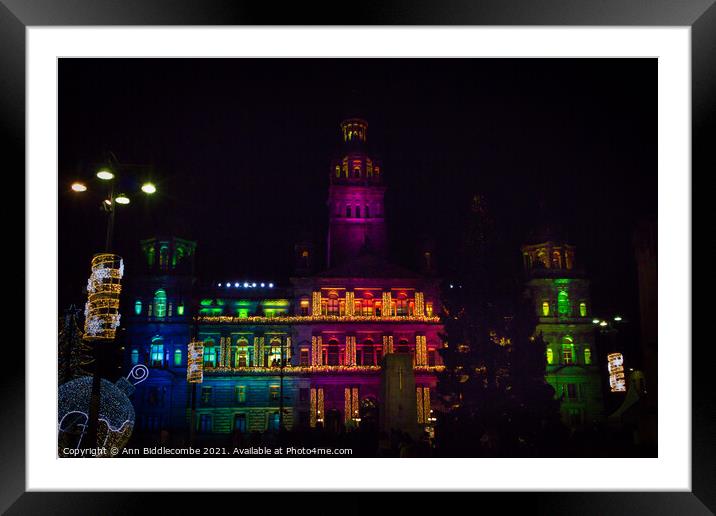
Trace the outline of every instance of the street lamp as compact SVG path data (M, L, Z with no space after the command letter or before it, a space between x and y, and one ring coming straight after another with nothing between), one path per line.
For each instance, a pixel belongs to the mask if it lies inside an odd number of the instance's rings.
M100 181L108 186L108 197L104 198L101 205L108 216L104 254L96 255L93 259L93 272L88 289L88 309L93 308L92 316L85 321L85 339L93 344L94 366L85 448L93 448L97 446L100 404L100 390L101 376L104 370L103 364L109 345L114 341L115 331L119 323L119 295L123 270L122 258L111 253L116 205L129 205L130 198L124 193L115 196L115 186L119 179L117 173L137 166L121 165L113 153L109 153L109 166L100 168L95 175ZM106 285L106 271L113 272L103 265L98 272L95 262L101 258L116 261L119 265L115 274L116 285ZM95 298L99 295L96 291L99 287L111 290L114 297L109 300ZM84 182L76 181L71 186L71 191L78 193L87 192L88 188ZM156 193L156 186L146 181L140 189L147 195ZM103 306L110 302L113 317L106 329L105 328L109 316L104 317ZM98 325L107 331L98 332Z

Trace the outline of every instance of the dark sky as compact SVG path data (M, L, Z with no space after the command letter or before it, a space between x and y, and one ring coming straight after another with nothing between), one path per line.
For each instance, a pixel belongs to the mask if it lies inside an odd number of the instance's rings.
M655 59L108 59L60 59L59 78L59 308L83 302L91 255L103 247L105 221L98 209L99 200L68 192L72 180L91 177L106 151L112 151L122 162L150 165L160 192L151 199L135 194L130 205L118 210L114 249L125 257L130 275L139 240L161 232L198 240L197 273L205 280L250 279L284 282L291 272L294 242L299 238L324 239L327 226L326 201L329 165L339 142L338 124L343 117L359 111L369 122L369 144L382 161L387 186L386 209L395 262L411 266L421 234L432 234L438 242L437 263L446 276L452 271L455 248L472 195L478 191L485 197L499 235L499 252L505 256L501 273L520 272L520 245L541 219L561 222L578 248L578 258L593 280L594 308L606 314L636 314L636 280L630 240L633 226L640 217L657 213L657 63ZM129 192L137 186L129 183L122 187Z

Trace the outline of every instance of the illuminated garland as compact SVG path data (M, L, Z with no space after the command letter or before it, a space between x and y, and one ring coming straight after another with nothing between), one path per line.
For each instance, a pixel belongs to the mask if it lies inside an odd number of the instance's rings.
M420 425L424 423L423 402L423 394L422 387L416 387L416 395L417 417L417 421Z
M94 256L91 262L91 274L87 285L88 299L85 306L85 340L111 340L115 338L116 330L120 323L119 304L119 298L121 291L121 280L123 276L124 266L122 258L114 254L103 253Z
M383 353L386 354L393 353L393 347L394 349L393 342L393 336L391 335L384 335L383 338Z
M352 367L356 365L356 337L350 335L346 336L345 357L346 366Z
M192 341L188 344L187 359L187 383L203 383L203 371L204 367L203 362L204 361L203 357L204 343L199 341Z
M349 322L371 322L375 323L384 322L406 323L410 322L433 323L440 323L440 317L436 316L405 315L403 316L375 316L355 315L351 316L329 315L293 316L275 316L271 317L259 316L240 317L236 316L225 316L200 316L196 317L197 322L208 323L241 324L273 324L288 323L292 324L322 322L334 322L338 323Z
M415 299L414 303L415 309L414 307L415 313L419 316L423 316L425 312L424 309L424 294L421 292L415 292Z
M286 335L285 340L285 358L287 361L291 359L292 348L291 341L291 337Z
M321 291L314 291L312 295L312 316L320 316L321 312Z
M218 367L204 366L203 370L206 374L217 375L230 375L253 374L276 375L281 374L288 375L295 375L321 373L360 373L377 372L381 371L382 367L378 365L368 365L370 366L358 365L351 366L345 365L328 365L300 366L286 365L280 374L281 368L277 367L259 367L255 366L241 367ZM414 366L414 372L420 372L431 373L444 371L445 366L441 365L435 366Z
M217 362L222 365L226 367L230 366L229 359L229 353L231 338L229 337L220 337L220 355L218 358Z
M416 335L416 344L415 365L420 366L427 365L427 357L426 336L422 335Z

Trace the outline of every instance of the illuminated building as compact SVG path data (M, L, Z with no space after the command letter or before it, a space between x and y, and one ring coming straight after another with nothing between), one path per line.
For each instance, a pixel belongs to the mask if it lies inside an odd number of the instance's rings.
M572 428L603 420L604 414L601 378L603 364L599 362L594 337L595 330L592 316L589 282L576 260L576 248L560 239L555 239L549 230L535 238L533 243L522 246L523 262L527 277L527 287L532 297L539 320L536 332L541 333L545 342L546 380L555 390L556 397L561 400L561 412L563 421Z
M156 238L141 242L147 270L133 285L126 346L127 363L147 363L151 372L147 381L138 387L135 399L138 432L186 431L190 421L191 392L196 390L194 427L199 434L227 434L232 432L275 431L282 425L287 428L322 427L332 432L367 424L378 428L383 357L390 353L403 353L412 365L411 384L415 427L431 425L430 408L441 361L437 350L442 346L438 281L387 262L383 198L385 190L382 166L366 150L368 123L359 119L348 119L341 124L342 152L329 166L327 270L315 272L314 247L306 241L295 245L295 276L282 285L266 279L233 278L207 283L194 278L193 265L196 243L174 238ZM196 388L187 386L187 357L190 342L204 342L200 354L192 343L190 376ZM202 372L195 369L197 356L202 356ZM423 271L432 269L428 252Z

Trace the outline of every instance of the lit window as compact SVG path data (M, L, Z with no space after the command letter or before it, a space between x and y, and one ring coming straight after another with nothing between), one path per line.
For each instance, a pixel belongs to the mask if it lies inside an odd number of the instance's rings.
M270 343L268 360L271 367L278 367L281 365L282 357L282 351L281 340L277 338L273 338Z
M587 307L585 302L581 302L579 306L580 314L581 317L586 317L587 315Z
M569 315L570 311L570 306L569 297L567 292L563 290L558 293L558 313L561 315Z
M168 265L168 255L169 251L168 247L164 246L162 246L160 250L160 259L159 266L160 264L160 269L166 269Z
M239 308L238 310L238 314L239 318L247 318L249 313L248 309L246 308Z
M374 308L374 302L373 297L370 293L366 293L363 300L362 305L362 315L367 316L372 316Z
M590 365L592 362L591 353L591 349L587 347L584 350L584 362L586 365Z
M246 386L242 385L238 385L236 386L235 387L235 394L236 402L239 403L245 403L246 401Z
M269 387L269 397L270 401L279 401L280 397L280 387L277 385L273 385Z
M165 290L160 289L155 292L154 299L154 317L165 317L166 313L167 296Z
M203 357L204 357L204 366L216 367L216 348L213 341L207 341L205 345Z
M163 363L164 357L163 343L161 338L159 337L153 339L151 346L150 359L150 363L152 367L162 367Z
M550 309L549 302L547 301L543 301L542 306L542 313L545 317L549 316Z
M574 363L574 346L572 338L568 336L563 338L562 349L562 360L563 364L568 365Z
M310 365L309 358L309 350L304 348L303 347L300 351L300 356L299 360L300 362L300 366L308 366Z
M547 363L551 365L552 364L554 363L554 354L552 349L551 348L547 348L546 351L546 355Z
M131 354L131 361L132 365L134 365L138 364L139 358L139 353L137 349L132 349Z
M181 316L184 314L184 306L185 305L181 304L177 306L177 313L180 317Z
M396 301L396 315L403 316L407 315L408 307L407 295L404 293L400 293Z
M182 362L182 353L181 349L175 349L174 356L174 366L179 367L177 366L181 366Z
M135 302L135 307L134 307L136 316L137 315L140 315L142 311L142 301L139 299L138 298Z
M242 337L237 342L237 346L235 358L235 367L247 367L249 364L249 355L248 340Z
M309 314L310 304L308 298L302 298L300 301L300 314L303 316L308 316Z
M327 304L326 309L327 307L327 315L339 315L339 301L338 296L336 292L330 292L328 297Z
M426 307L426 313L428 317L432 317L433 315L433 303L431 302L426 302L425 309Z

